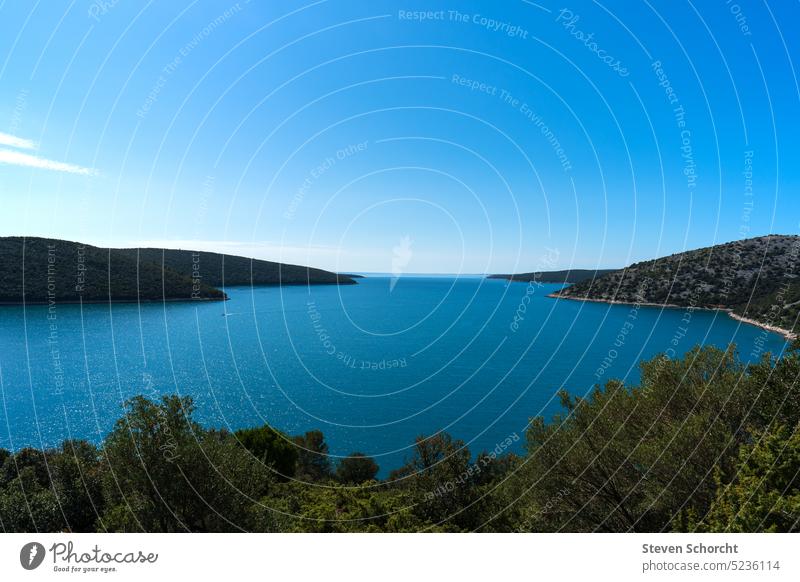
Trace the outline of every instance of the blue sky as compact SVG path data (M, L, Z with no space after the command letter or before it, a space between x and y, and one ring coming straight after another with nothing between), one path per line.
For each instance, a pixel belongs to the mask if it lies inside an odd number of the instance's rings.
M406 272L505 272L549 268L610 267L749 236L798 233L800 94L795 67L800 49L793 25L800 21L800 7L790 2L449 2L170 2L121 2L3 2L0 6L0 235L40 235L114 246L152 245L217 250L346 271L391 271L400 251Z

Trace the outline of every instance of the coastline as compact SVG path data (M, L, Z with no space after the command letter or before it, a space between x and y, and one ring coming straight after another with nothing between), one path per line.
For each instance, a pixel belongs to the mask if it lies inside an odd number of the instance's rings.
M546 296L549 298L588 302L603 303L615 305L637 305L647 307L655 307L673 309L686 309L691 308L695 310L721 311L726 312L728 316L735 320L746 324L755 326L782 336L788 341L797 339L798 335L784 328L760 322L756 320L739 315L733 312L732 308L722 307L716 307L684 306L673 304L667 304L647 302L636 302L569 296L565 296L555 292Z
M787 341L791 341L797 339L798 335L784 328L781 328L777 326L767 324L736 314L729 310L727 310L729 316L733 319L749 325L753 325L783 336Z
M198 302L211 302L226 301L230 298L227 296L216 298L189 298L185 299L181 298L137 299L115 299L111 300L105 299L92 299L80 301L71 299L67 300L55 299L54 304L58 305L119 304L156 303ZM15 307L26 306L44 306L52 304L47 301L32 301L18 302L0 301L0 306L11 306Z
M62 305L97 304L127 304L197 302L210 302L227 301L231 298L225 294L220 297L170 298L148 298L112 299L102 298L81 300L77 299L56 299L54 303ZM358 285L357 281L335 282L331 281L307 283L303 282L227 285L224 288L282 287L287 286L296 286L305 285L309 286L324 285ZM6 301L0 300L0 306L27 306L50 305L50 301Z

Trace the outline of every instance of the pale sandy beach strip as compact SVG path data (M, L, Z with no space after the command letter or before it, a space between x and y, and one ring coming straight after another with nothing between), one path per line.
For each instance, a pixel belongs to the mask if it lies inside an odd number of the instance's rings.
M788 340L793 340L797 339L798 335L786 329L780 327L767 324L748 318L736 314L729 310L726 310L731 318L744 323L756 326L781 335Z

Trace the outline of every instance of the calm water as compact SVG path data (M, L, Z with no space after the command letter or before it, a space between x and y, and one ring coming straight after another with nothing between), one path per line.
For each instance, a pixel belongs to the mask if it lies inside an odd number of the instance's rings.
M491 448L516 432L520 450L529 417L559 411L555 393L561 386L582 395L598 381L597 371L604 363L610 366L603 377L614 376L634 383L638 378L637 361L672 348L678 356L697 344L725 345L735 340L745 360L758 344L778 354L785 345L780 337L733 321L723 313L696 311L688 318L684 310L667 310L554 300L546 297L557 285L530 286L498 280L406 277L392 287L390 278L368 278L351 287L228 288L231 300L224 303L188 303L100 306L58 305L54 319L48 320L48 307L0 307L0 372L1 376L0 447L51 446L68 437L99 441L119 416L121 402L135 394L177 393L194 396L200 421L210 426L237 428L268 423L292 434L318 427L325 433L332 453L342 456L357 450L376 457L384 474L402 463L415 436L443 429L468 442L473 452ZM630 329L621 342L614 343L623 328Z

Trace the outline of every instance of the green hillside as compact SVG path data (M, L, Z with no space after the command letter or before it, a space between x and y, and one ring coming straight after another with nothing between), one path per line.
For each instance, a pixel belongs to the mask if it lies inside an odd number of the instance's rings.
M270 285L346 284L356 284L352 277L314 268L254 259L210 252L201 252L167 249L145 248L141 249L124 249L120 252L131 259L161 265L178 272L187 274L191 276L199 274L203 282L213 286Z
M705 307L730 309L735 314L790 331L797 330L797 319L800 314L800 284L799 273L800 236L772 235L727 243L672 255L654 260L637 263L592 281L584 281L568 287L556 295L560 297L631 303L651 303L667 305Z
M212 253L155 249L106 249L74 242L42 238L2 237L0 241L0 303L11 304L27 303L72 302L211 300L223 300L228 296L216 286L223 284L223 263L225 285L299 284L356 283L352 279L321 270L225 255Z

